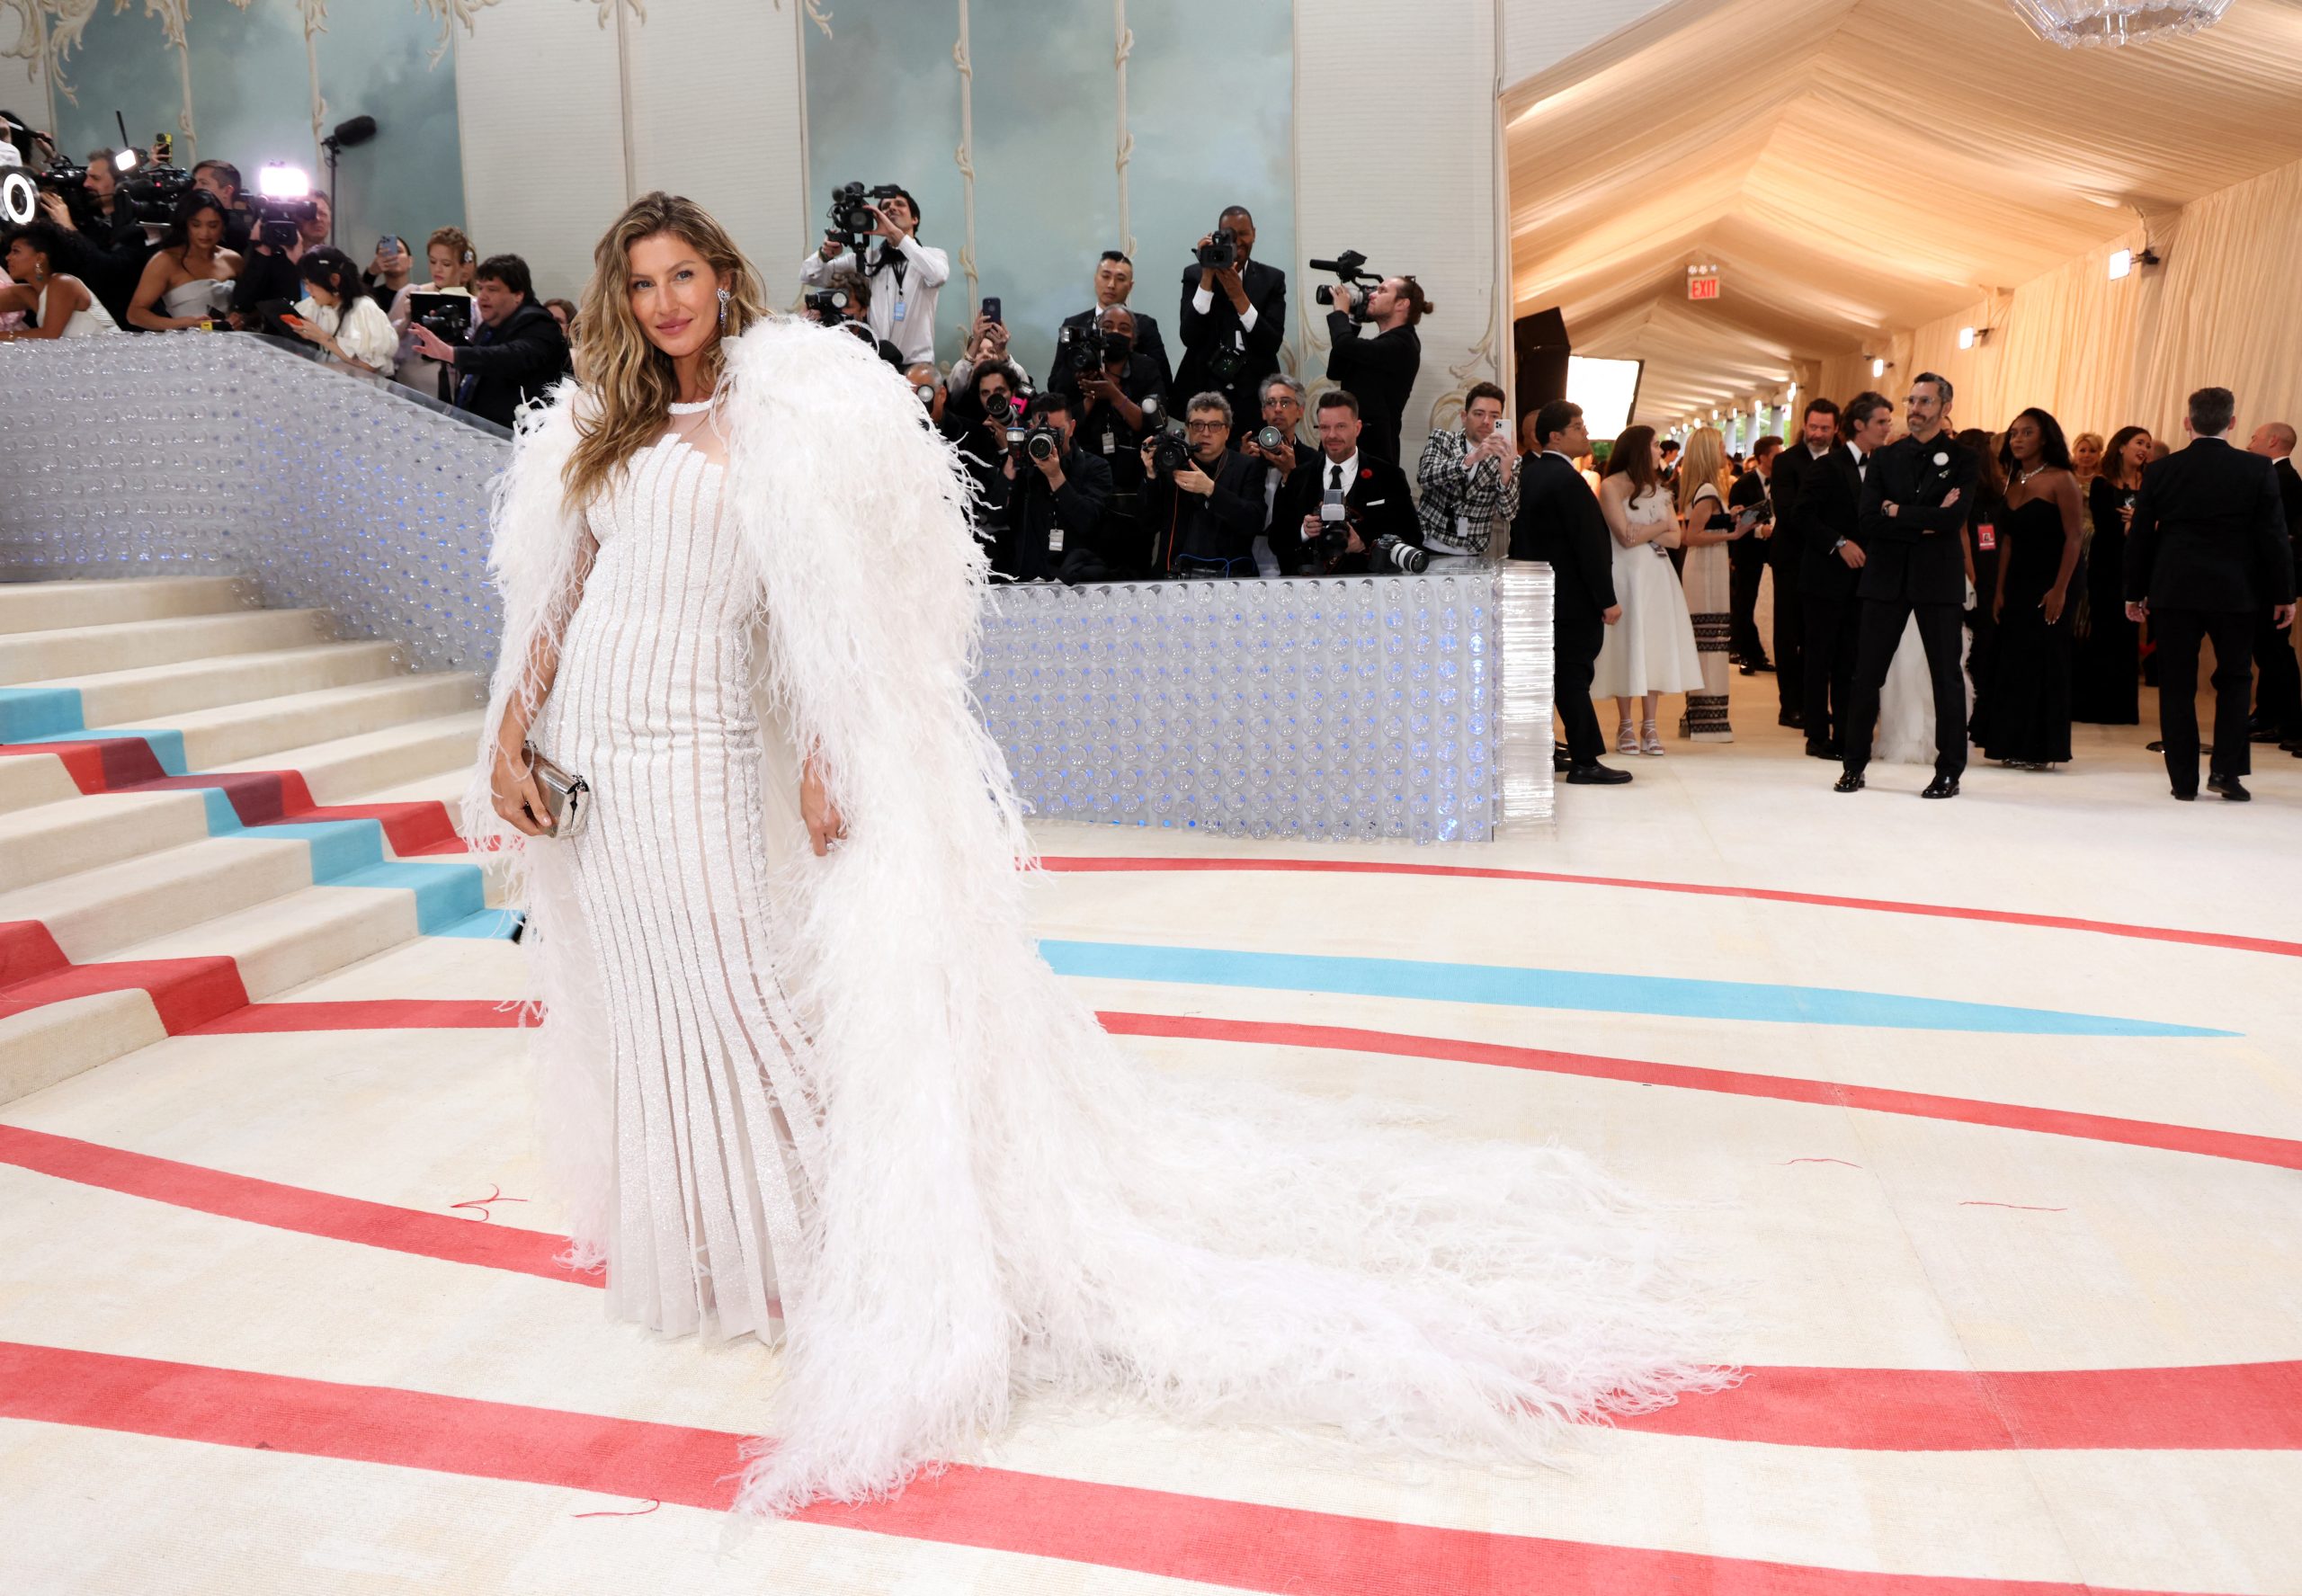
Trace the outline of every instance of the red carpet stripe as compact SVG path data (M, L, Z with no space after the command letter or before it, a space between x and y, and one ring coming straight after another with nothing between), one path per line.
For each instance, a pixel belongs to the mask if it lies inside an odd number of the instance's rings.
M1743 1386L1618 1422L1624 1429L1741 1442L1890 1451L2099 1449L2302 1449L2302 1361L2140 1369L1994 1371L1762 1367L1748 1369ZM560 1262L566 1238L386 1205L232 1174L20 1127L0 1125L0 1161L57 1178L246 1222L469 1265L504 1270L597 1287L602 1275L574 1271Z
M149 996L168 1035L180 1034L245 1006L248 1000L234 958L224 957L72 964L47 928L37 921L0 922L0 1018L72 998L114 991L142 990Z
M883 1503L817 1505L797 1515L801 1521L897 1538L1067 1561L1244 1590L1324 1596L1583 1590L1636 1596L2140 1596L2096 1585L1872 1573L1432 1527L986 1468L956 1467ZM386 1387L368 1386L0 1342L0 1416L532 1484L722 1511L729 1503L743 1438L730 1433Z
M1038 862L1047 871L1063 873L1132 873L1254 871L1405 875L1522 881L1735 898L2055 929L2290 957L2302 957L2302 942L2027 913L1709 884L1671 882L1482 867L1341 859L1181 859L1120 856L1042 856Z
M280 1032L451 1029L513 1029L519 1025L519 1009L494 1000L385 999L337 1001L290 1001L252 1003L225 1014L198 1028L199 1034L242 1034Z
M1436 1059L1882 1112L2194 1154L2287 1169L2302 1169L2302 1141L2070 1111L1832 1082L1691 1066L1353 1028L1164 1014L1099 1012L1098 1021L1112 1034L1256 1043Z
M577 1271L560 1261L568 1245L567 1238L475 1219L428 1213L244 1176L15 1126L0 1125L0 1161L49 1176L229 1218L430 1258L596 1286L603 1283L598 1273Z

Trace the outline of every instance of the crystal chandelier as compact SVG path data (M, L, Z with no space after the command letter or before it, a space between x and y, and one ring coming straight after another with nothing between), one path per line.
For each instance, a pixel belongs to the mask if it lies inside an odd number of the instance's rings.
M2220 21L2231 0L2010 0L2015 10L2040 37L2065 48L2125 45L2152 38L2192 33Z

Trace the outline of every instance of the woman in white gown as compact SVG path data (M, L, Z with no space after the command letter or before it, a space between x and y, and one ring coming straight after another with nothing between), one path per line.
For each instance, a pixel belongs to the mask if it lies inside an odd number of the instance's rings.
M1029 847L1013 785L968 694L986 588L959 468L899 376L844 334L766 314L756 276L717 223L687 200L646 195L601 242L579 316L578 377L526 418L496 504L491 565L505 596L506 631L466 825L478 847L509 846L541 1006L546 1152L570 1196L578 1255L605 1262L610 1312L669 1333L754 1334L782 1351L774 1438L751 1461L738 1505L779 1513L819 1495L876 1495L980 1447L1022 1395L1130 1398L1179 1418L1254 1420L1483 1460L1540 1458L1559 1422L1647 1409L1720 1384L1712 1293L1678 1227L1575 1154L1408 1128L1396 1111L1157 1072L1120 1052L1037 956L1021 897ZM593 788L588 818L555 840L523 746L529 744Z
M237 254L223 246L227 221L220 200L210 191L195 188L180 201L159 247L147 263L128 309L130 325L147 331L190 330L221 321L233 281L239 276L243 263Z
M77 277L52 271L52 261L64 252L64 240L53 224L42 221L21 228L10 240L4 261L13 285L0 290L0 309L29 313L34 324L0 334L0 340L38 340L117 334L120 330L108 312Z
M1660 696L1665 692L1700 692L1705 682L1685 593L1668 555L1682 535L1670 489L1662 482L1659 441L1651 426L1627 427L1614 443L1599 491L1600 507L1612 538L1611 579L1622 615L1607 629L1594 667L1592 696L1616 698L1619 719L1617 745L1619 752L1660 755L1664 752L1657 726ZM1644 709L1634 731L1634 706Z

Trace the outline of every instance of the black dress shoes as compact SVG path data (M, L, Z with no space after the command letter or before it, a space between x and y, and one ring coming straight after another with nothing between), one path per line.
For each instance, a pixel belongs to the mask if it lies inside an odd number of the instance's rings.
M1779 714L1778 724L1786 727L1803 728L1804 724L1802 712L1796 709L1785 709Z
M2179 801L2190 802L2195 800L2197 797L2196 789L2186 790L2176 789L2172 790L2172 796Z
M1852 793L1861 791L1867 784L1865 775L1859 771L1845 770L1834 784L1833 790L1838 793Z
M2252 795L2236 775L2210 774L2206 784L2208 789L2217 793L2225 799L2230 801L2250 801Z
M1927 799L1944 799L1955 798L1959 795L1959 779L1957 775L1938 773L1920 795Z
M1593 762L1590 763L1570 766L1564 778L1566 783L1577 785L1617 785L1628 783L1634 779L1631 771L1617 770Z
M1842 758L1842 751L1834 745L1810 740L1805 745L1805 753L1809 757L1838 762Z
M1743 666L1744 673L1774 673L1775 666L1762 656L1745 661Z
M1565 774L1574 767L1571 756L1563 746L1555 745L1553 755L1553 770L1555 774Z

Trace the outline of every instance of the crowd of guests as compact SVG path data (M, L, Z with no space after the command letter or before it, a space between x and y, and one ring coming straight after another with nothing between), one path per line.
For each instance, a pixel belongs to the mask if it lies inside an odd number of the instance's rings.
M364 265L332 245L333 218L327 196L313 194L287 237L267 237L236 165L220 159L200 162L164 226L147 227L124 195L112 151L95 151L76 193L42 190L39 217L5 233L0 299L0 339L28 339L192 331L255 330L303 340L325 361L376 380L390 380L502 425L571 369L572 304L538 300L528 265L514 254L481 257L460 228L441 227L425 241L429 279L419 283L406 241L384 236ZM466 314L438 317L439 328L424 325L416 295L468 301Z
M1952 384L1931 372L1914 380L1902 413L1881 393L1807 402L1798 439L1761 438L1740 470L1712 428L1697 428L1681 447L1635 426L1596 452L1576 407L1560 400L1531 413L1512 556L1549 561L1557 574L1557 769L1575 784L1619 784L1631 773L1608 765L1593 697L1617 701L1617 752L1660 754L1659 698L1683 693L1682 736L1726 740L1726 668L1778 674L1780 724L1803 730L1807 754L1839 765L1838 792L1862 791L1872 756L1932 760L1928 798L1957 797L1970 744L2010 768L2041 771L2071 760L2073 720L2134 725L2146 675L2160 687L2161 740L2174 797L2194 798L2199 783L2195 698L2201 643L2213 646L2217 708L2208 788L2243 800L2253 742L2302 756L2302 682L2290 633L2302 507L2291 424L2262 422L2242 450L2230 444L2236 406L2227 389L2202 388L2188 401L2188 447L2172 451L2137 426L2071 441L2049 412L2026 408L2000 433L1951 430ZM1771 580L1774 657L1768 660L1755 620L1762 586Z

